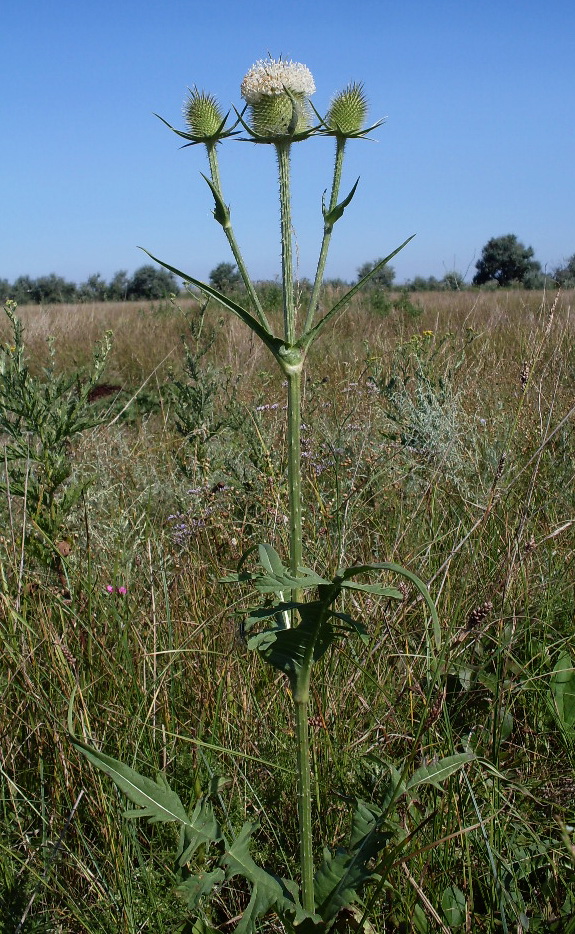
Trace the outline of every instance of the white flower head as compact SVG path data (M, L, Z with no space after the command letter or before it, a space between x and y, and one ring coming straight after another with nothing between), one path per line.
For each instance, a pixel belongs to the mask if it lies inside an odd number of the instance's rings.
M286 89L293 94L307 97L314 93L316 89L313 77L309 69L303 64L289 61L269 59L256 62L245 75L241 85L241 95L249 105L257 104L264 97L272 97L285 94Z

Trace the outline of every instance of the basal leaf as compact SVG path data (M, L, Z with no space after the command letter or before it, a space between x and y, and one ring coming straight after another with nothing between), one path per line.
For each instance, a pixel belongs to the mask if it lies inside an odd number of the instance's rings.
M194 924L191 930L191 934L220 934L220 932L210 926L200 919L197 919Z
M464 894L457 886L453 885L447 887L444 891L442 896L441 903L442 909L449 927L454 930L460 927L464 924L466 916L466 899Z
M472 753L460 753L449 756L429 765L425 765L416 770L406 783L407 791L412 791L417 787L424 784L431 784L438 788L441 788L442 783L453 774L469 762L474 760L477 757Z
M151 823L176 821L180 824L190 824L187 813L178 795L170 789L166 779L161 777L158 782L141 775L132 768L109 756L84 744L74 737L70 737L72 744L94 765L102 771L109 775L117 786L136 807L136 809L128 811L126 817L146 817Z
M442 640L440 623L435 604L425 583L416 575L406 568L393 562L379 562L365 565L358 565L339 571L335 581L342 581L342 586L352 587L348 582L350 578L362 573L380 570L386 570L406 578L412 582L419 592L428 608L431 616L435 643L438 650L441 646Z
M573 661L569 653L563 652L555 664L551 678L550 685L551 692L557 713L563 725L569 728L575 727L575 669Z
M202 797L197 802L193 812L187 823L181 826L180 844L177 856L178 865L182 867L188 862L199 847L203 844L208 844L212 842L218 842L223 839L220 826L215 816L211 803L206 797Z
M249 851L250 838L255 826L250 823L245 823L238 836L224 854L221 861L226 871L226 878L230 879L237 875L243 876L252 886L250 902L243 914L242 919L235 930L236 934L255 934L257 920L273 908L280 914L284 913L295 916L301 913L301 907L294 888L281 879L272 875L256 864Z
M271 575L281 576L285 573L285 569L277 552L270 544L260 544L258 547L258 553L261 566Z
M199 873L193 875L187 878L184 882L177 886L176 891L184 900L186 905L189 910L194 910L204 896L209 895L214 887L222 883L225 879L225 873L221 868L217 868L212 871Z
M338 849L334 855L328 849L324 850L324 859L315 876L314 887L317 910L323 919L328 921L361 896L361 891L368 881L376 881L378 877L371 867L372 860L377 856L391 836L390 832L382 828L380 821L381 813L379 809L357 798L353 817L350 849Z

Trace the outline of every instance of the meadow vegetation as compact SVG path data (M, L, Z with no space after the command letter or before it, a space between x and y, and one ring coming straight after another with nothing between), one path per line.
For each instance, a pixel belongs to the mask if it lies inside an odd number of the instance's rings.
M217 775L228 780L225 798L214 792L221 822L237 829L246 818L260 822L254 845L259 863L292 877L298 836L289 698L284 677L246 650L241 613L254 599L219 583L251 546L266 540L283 556L288 550L285 420L283 380L266 351L240 321L192 297L172 301L19 307L22 347L8 316L2 321L1 378L13 392L0 398L4 452L2 469L0 735L0 933L124 934L204 931L174 894L173 827L121 820L125 799L69 745L68 726L83 740L151 775L160 768L190 808ZM440 932L575 932L575 593L574 292L458 291L358 295L347 315L312 348L303 389L304 564L320 571L391 560L412 569L427 583L437 605L446 650L432 696L428 698L427 631L418 592L405 582L400 603L348 590L340 606L366 620L369 640L340 641L324 663L330 671L313 692L312 731L314 817L320 837L335 848L347 834L350 796L382 803L390 771L411 757L415 769L467 750L476 757L439 788L429 784L399 802L395 819L404 843L373 896L364 931L384 934ZM237 880L222 885L208 920L212 930L230 931L246 906L246 888ZM281 294L261 297L270 319L281 316ZM341 931L357 929L361 915L350 911L337 922ZM48 412L68 413L67 434L55 430ZM324 299L328 307L339 297L335 286ZM260 930L279 931L271 918Z

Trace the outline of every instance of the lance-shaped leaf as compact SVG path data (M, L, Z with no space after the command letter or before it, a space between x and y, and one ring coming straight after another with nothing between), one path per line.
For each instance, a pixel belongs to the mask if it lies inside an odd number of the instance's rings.
M269 873L255 863L249 851L250 838L255 826L247 821L238 836L224 854L220 863L225 867L227 880L239 874L248 881L252 887L250 902L243 914L242 919L235 930L236 934L256 934L256 921L273 908L281 915L285 914L297 919L303 913L297 894L297 887L293 884Z
M426 784L430 784L440 789L443 782L469 762L473 761L477 757L472 753L460 753L449 756L429 765L425 765L418 768L406 782L406 789L408 793L420 786Z
M199 136L176 129L166 120L158 114L153 114L159 119L173 132L180 137L191 141L184 145L182 148L203 143L215 142L238 134L234 131L237 124L237 120L230 129L225 130L225 125L229 115L229 110L216 132L211 137Z
M322 207L325 226L330 229L343 215L345 209L350 203L356 191L359 181L359 176L347 197L339 203L330 211L326 210L324 205Z
M550 687L556 710L562 724L569 729L575 727L575 667L569 652L563 652L555 664L551 678Z
M277 359L281 359L280 349L284 348L285 344L280 338L276 337L244 308L211 286L164 262L145 249L140 247L152 260L167 269L182 280L195 286L206 295L212 298L246 324L254 332Z
M353 586L348 583L349 578L365 572L381 570L388 570L411 581L422 596L431 616L435 641L437 650L441 648L442 639L440 623L435 604L425 583L415 574L402 566L392 562L380 562L364 565L357 565L338 572L334 582L341 582L341 586ZM393 596L391 593L386 596Z
M229 207L224 202L219 192L211 180L202 173L200 173L210 188L214 197L215 202L214 217L217 222L224 228L230 227L230 214Z
M117 786L136 807L125 812L125 816L131 818L140 817L147 818L150 823L163 822L177 822L181 827L180 844L180 852L186 851L180 858L180 865L187 861L200 844L208 845L219 842L223 839L219 825L208 802L204 798L198 803L191 818L187 814L186 810L179 797L170 787L165 776L160 773L156 781L141 775L129 766L83 743L71 735L70 741L90 762L110 777Z
M287 590L313 588L323 586L330 586L330 582L316 574L313 570L302 566L298 568L298 573L295 578L288 569L284 567L279 556L273 547L267 544L257 546L261 565L264 571L246 572L238 572L221 579L222 583L242 581L250 582L262 593L277 593L281 595Z
M354 286L318 321L316 325L304 334L295 345L305 354L310 346L323 330L325 326L346 308L357 293L367 282L374 275L405 247L413 238L415 234L407 239L397 248L382 260L365 276Z

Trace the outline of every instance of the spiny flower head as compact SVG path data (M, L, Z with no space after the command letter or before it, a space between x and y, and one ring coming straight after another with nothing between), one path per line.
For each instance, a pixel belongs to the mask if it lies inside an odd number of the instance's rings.
M343 91L334 96L324 122L331 132L344 136L355 135L361 133L364 127L368 106L368 102L361 83L350 83Z
M216 99L211 94L201 91L194 87L190 92L184 103L183 112L190 134L199 140L213 138L221 131L225 118Z
M270 97L284 95L287 88L294 96L301 95L307 97L311 96L316 89L313 77L309 69L304 64L281 60L270 59L257 61L245 75L241 85L241 95L249 105L257 104L264 97Z
M313 77L306 65L289 61L270 59L256 62L244 77L241 86L241 94L251 110L253 132L258 136L268 138L275 138L287 135L296 135L306 133L310 126L311 120L307 98L316 91ZM294 125L294 109L296 121Z

